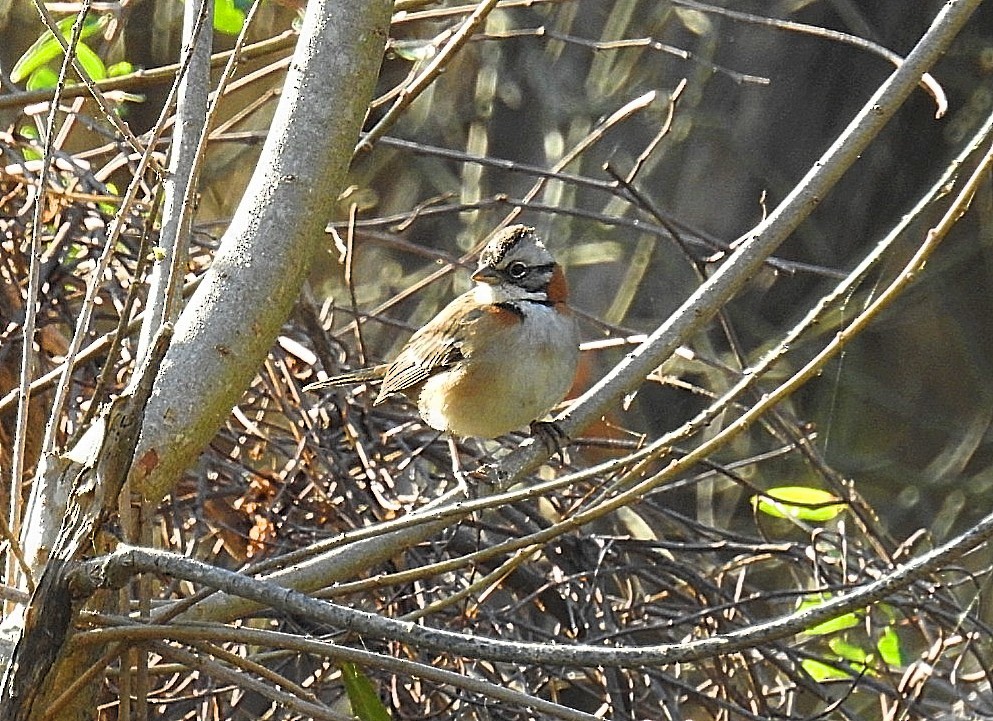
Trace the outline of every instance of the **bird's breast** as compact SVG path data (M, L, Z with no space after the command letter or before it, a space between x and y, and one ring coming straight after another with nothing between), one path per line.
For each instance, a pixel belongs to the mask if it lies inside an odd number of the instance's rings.
M483 326L469 334L462 347L465 358L451 368L433 376L425 382L418 399L419 411L427 423L434 428L461 436L493 438L525 426L545 416L551 408L564 398L573 381L578 360L578 331L573 317L550 306L537 303L522 303L514 323Z

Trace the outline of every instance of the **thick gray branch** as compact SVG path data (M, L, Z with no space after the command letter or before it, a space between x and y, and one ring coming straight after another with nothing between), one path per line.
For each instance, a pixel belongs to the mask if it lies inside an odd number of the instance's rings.
M386 0L343 2L314 0L308 4L305 22L271 129L254 174L211 267L176 323L174 340L163 363L145 419L132 473L133 488L153 502L161 498L195 459L230 412L268 352L300 289L315 249L325 237L323 230L339 195L381 63L392 4Z

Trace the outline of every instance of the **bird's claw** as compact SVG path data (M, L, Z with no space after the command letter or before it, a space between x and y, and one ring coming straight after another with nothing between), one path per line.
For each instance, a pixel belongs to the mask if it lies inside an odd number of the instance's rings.
M552 421L535 421L530 424L530 430L532 435L543 444L550 454L558 455L563 464L568 464L565 451L571 440L562 428L556 423Z

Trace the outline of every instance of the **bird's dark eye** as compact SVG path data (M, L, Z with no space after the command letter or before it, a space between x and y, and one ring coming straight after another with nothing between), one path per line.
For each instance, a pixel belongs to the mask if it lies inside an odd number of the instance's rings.
M528 268L526 264L520 261L514 261L507 268L507 272L510 277L514 279L521 279L527 274Z

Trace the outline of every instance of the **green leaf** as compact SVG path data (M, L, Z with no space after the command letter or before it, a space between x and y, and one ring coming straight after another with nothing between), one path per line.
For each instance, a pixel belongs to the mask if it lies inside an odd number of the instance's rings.
M37 69L45 65L52 60L63 56L62 46L51 32L47 30L22 54L11 71L11 80L16 83L20 82L29 76ZM105 14L94 17L88 17L84 22L80 37L80 41L101 31L109 23L111 15ZM59 21L56 25L61 35L65 38L69 37L76 18L72 16Z
M49 67L43 66L33 71L30 75L25 86L28 91L56 88L58 81L58 73Z
M823 682L833 680L841 680L850 678L851 674L843 670L814 659L804 659L801 664L805 671L817 682Z
M848 641L841 637L834 637L828 641L829 648L842 659L850 662L861 668L868 666L871 661L871 654L859 646Z
M901 648L899 637L893 626L888 626L885 630L880 638L877 642L876 647L881 659L889 666L903 666L903 654Z
M351 706L352 712L360 721L391 721L391 715L380 699L372 683L357 665L349 662L342 662L340 666L347 695Z
M88 248L84 245L76 243L71 243L66 254L66 261L76 261L86 257L88 253Z
M231 35L238 35L241 31L244 25L245 19L245 13L235 5L234 0L214 0L214 4L213 25L214 29L221 33Z
M859 618L853 613L847 613L816 625L806 630L805 633L812 635L825 635L837 633L843 630L857 626L860 622Z
M95 81L104 79L107 75L104 63L95 52L83 43L77 43L76 56L82 66L91 79ZM26 84L26 90L52 89L58 85L58 73L47 65L43 65L31 73Z
M108 202L100 202L96 205L100 211L106 215L112 216L116 213L117 209L116 205ZM107 182L106 187L108 194L115 196L119 196L119 192L116 185L111 182Z
M845 505L835 496L820 489L801 486L783 486L768 490L764 496L755 495L751 500L754 508L766 514L777 518L792 519L815 522L824 522L832 519L845 509Z
M82 67L92 80L96 81L104 79L108 76L105 64L95 52L88 46L80 41L76 48L76 56Z
M836 633L858 625L861 622L859 616L853 612L850 612L828 620L815 625L804 631L810 635L826 635ZM816 607L830 598L830 596L819 595L812 598L808 598L801 601L797 608L798 611L802 611L812 607Z
M22 155L26 161L41 159L44 155L36 148L39 146L26 144L22 146ZM18 134L25 138L38 141L40 136L37 128L33 125L24 124L18 128Z
M131 74L135 72L135 67L132 63L125 61L120 61L107 67L107 77L119 77Z

